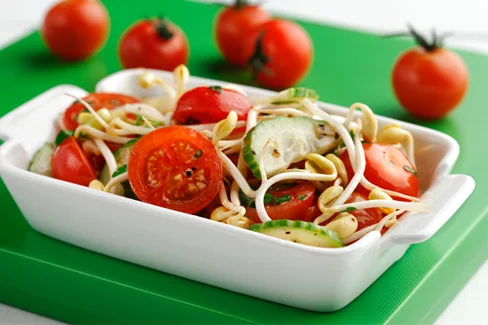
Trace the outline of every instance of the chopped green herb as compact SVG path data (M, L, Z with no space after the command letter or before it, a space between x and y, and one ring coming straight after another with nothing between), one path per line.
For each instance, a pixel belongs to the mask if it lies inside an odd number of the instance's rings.
M144 118L143 120L142 116L138 115L136 121L135 120L135 125L140 126L145 124ZM146 119L150 122L150 124L155 127L161 126L161 122L155 121L150 119Z
M144 120L143 120L141 115L138 115L136 121L135 120L135 125L139 125L137 126L144 124Z
M256 191L259 187L259 186L252 184L250 184L251 189L252 189Z
M265 204L274 203L275 199L275 198L272 194L266 193L265 192L264 201Z
M355 135L352 129L349 133L352 139L354 139Z
M298 195L298 199L302 201L306 199L308 196L306 195Z
M358 209L354 207L349 207L344 210L340 212L350 212Z
M116 169L116 170L112 175L112 177L115 177L126 172L127 172L127 164L126 164L122 166Z
M57 146L58 146L65 140L69 137L74 135L74 131L70 130L61 130L56 137L55 141L56 145Z
M276 197L269 193L266 193L263 200L265 204L275 204L279 205L283 203L287 202L291 200L291 196L292 195L288 194L278 197ZM255 199L249 197L244 193L243 193L241 189L240 194L240 200L242 205L251 208L255 208Z
M248 207L255 207L254 201L255 200L249 197L241 190L240 193L240 200L242 205Z
M275 198L276 203L280 205L281 204L282 204L291 200L291 195L289 194L288 194L278 197Z
M212 85L214 86L209 86L208 88L217 92L220 94L222 93L222 87L217 85Z
M415 176L419 176L417 174L417 171L416 171L409 166L408 165L404 165L403 167L405 171L409 172L415 175Z

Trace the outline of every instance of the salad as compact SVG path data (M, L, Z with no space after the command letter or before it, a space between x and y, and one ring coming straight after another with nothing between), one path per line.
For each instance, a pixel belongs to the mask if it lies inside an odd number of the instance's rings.
M47 143L35 153L29 167L30 171L105 192L209 219L305 245L334 248L348 246L372 231L386 232L406 211L421 212L429 209L419 198L419 185L414 156L414 142L411 134L396 124L387 125L379 131L375 116L369 106L359 103L353 104L345 117L330 115L317 105L318 96L314 90L303 88L290 88L258 101L251 101L243 90L234 85L223 86L209 85L186 90L190 71L182 64L173 71L174 82L165 81L148 72L142 72L137 81L141 88L162 87L165 96L157 98L139 98L115 93L92 93L82 98L73 97L75 101L57 119L58 134L54 142Z

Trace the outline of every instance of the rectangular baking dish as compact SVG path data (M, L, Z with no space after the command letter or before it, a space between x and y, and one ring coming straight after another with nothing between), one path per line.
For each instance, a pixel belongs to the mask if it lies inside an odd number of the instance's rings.
M57 114L65 110L72 100L65 93L83 96L87 92L75 86L61 85L45 92L0 119L0 138L6 141L0 148L0 175L29 224L38 231L52 237L96 252L165 272L248 295L304 309L323 312L335 311L349 304L396 261L401 258L410 245L427 240L453 215L474 190L474 180L468 175L449 175L459 153L459 146L454 139L440 132L395 120L378 116L379 127L394 122L411 132L415 139L416 159L423 201L432 206L429 213L408 213L382 237L378 232L372 232L351 246L339 249L327 249L304 246L202 218L158 207L39 175L26 171L30 158L41 145L55 136L54 123ZM157 89L145 90L138 88L136 79L142 70L135 69L118 72L103 79L97 84L96 91L117 92L138 96L153 96L159 94ZM242 86L252 100L268 96L273 92ZM204 85L225 84L219 81L191 77L188 88ZM321 107L332 114L345 115L346 109L321 102ZM171 72L151 71L166 80L171 81Z

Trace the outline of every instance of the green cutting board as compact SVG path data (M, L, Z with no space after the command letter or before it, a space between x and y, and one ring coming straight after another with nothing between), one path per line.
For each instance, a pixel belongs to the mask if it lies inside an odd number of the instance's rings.
M438 122L419 122L404 113L395 100L390 87L390 70L399 53L412 45L410 41L387 39L360 32L304 22L300 22L312 36L315 48L315 60L311 71L301 85L318 90L322 100L346 106L358 101L367 103L376 113L421 124L448 133L460 143L461 153L453 172L472 175L477 183L477 189L464 205L434 237L425 243L413 245L402 259L394 265L355 301L338 312L326 314L310 312L265 301L194 282L100 255L48 238L29 227L4 185L0 181L0 301L41 314L72 323L136 323L140 324L171 323L280 323L325 324L432 323L488 255L487 229L488 156L483 134L488 118L488 57L459 50L470 70L470 88L463 102L453 114ZM120 69L116 54L116 47L122 31L130 24L141 17L163 13L180 25L187 35L191 46L189 67L192 75L245 83L251 82L245 76L224 64L215 47L212 32L212 25L219 6L177 1L139 0L134 2L105 1L111 16L111 36L103 50L87 61L78 63L62 62L50 55L37 31L0 52L0 86L2 97L0 116L5 114L40 93L59 84L73 84L90 91L101 78Z

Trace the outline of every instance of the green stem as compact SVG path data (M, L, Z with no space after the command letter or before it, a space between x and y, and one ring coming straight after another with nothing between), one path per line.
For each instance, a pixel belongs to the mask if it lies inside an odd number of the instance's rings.
M155 27L157 33L162 39L167 40L171 39L173 35L173 33L169 28L169 27L168 23L164 17L159 17L157 20L156 18Z
M248 5L248 4L247 0L236 0L233 6L236 10L239 10L243 8Z

